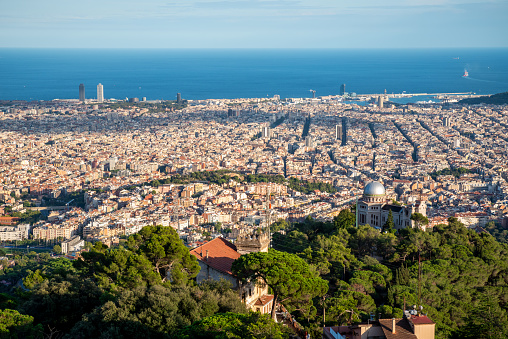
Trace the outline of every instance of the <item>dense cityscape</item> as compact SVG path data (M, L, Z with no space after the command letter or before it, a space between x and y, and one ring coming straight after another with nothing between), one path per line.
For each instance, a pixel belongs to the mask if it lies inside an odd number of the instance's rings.
M461 95L441 95L441 102L401 104L390 101L393 96L383 94L352 96L341 89L341 95L304 98L265 98L186 100L178 93L176 101L105 100L103 86L99 83L96 100L85 99L84 86L79 88L79 99L44 101L0 101L0 238L18 259L20 251L54 252L58 257L80 262L92 260L89 253L109 253L99 248L122 248L131 244L139 233L160 232L161 228L172 229L201 267L189 269L198 284L210 280L229 280L250 310L274 314L275 309L294 337L319 334L327 338L360 338L355 330L386 338L400 330L420 339L434 338L425 326L437 324L436 337L463 336L464 332L444 320L411 311L400 300L387 307L374 292L386 295L392 274L410 274L405 265L418 265L420 252L431 251L434 245L419 246L402 255L395 234L402 239L406 231L441 234L445 225L460 225L472 237L496 237L506 256L508 213L508 105L460 104ZM350 307L321 322L324 306L315 302L319 314L277 299L277 288L269 284L237 283L243 272L237 265L243 254L293 253L314 258L296 236L305 233L309 251L315 250L313 236L322 232L324 237L351 236L347 251L351 263L327 264L344 271L340 278L353 286L359 270L383 275L385 282L364 287L363 295L372 299L373 306L355 306L358 314L347 318L344 314ZM330 290L342 291L338 279L313 260L307 262L330 283ZM3 257L2 270L16 272L20 264L10 254ZM370 228L372 244L365 237L355 249L350 240ZM410 322L413 330L390 319L402 317L395 309L396 305ZM498 296L506 292L506 265L495 269L503 271ZM36 283L30 270L21 283L25 289ZM315 286L315 293L310 296L318 301L326 292ZM377 325L355 325L366 318L378 320ZM4 293L12 288L16 280L3 280ZM78 328L70 326L66 334L77 338ZM390 236L391 251L382 246ZM376 271L376 264L394 272ZM172 279L169 270L160 277ZM420 294L414 304L422 305ZM316 325L326 326L316 332ZM329 226L335 231L322 231Z

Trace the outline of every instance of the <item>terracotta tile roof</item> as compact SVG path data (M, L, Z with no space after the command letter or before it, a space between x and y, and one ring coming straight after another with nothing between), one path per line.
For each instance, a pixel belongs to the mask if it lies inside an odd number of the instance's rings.
M417 339L416 335L412 331L408 322L406 319L395 319L395 333L392 333L392 319L379 319L379 322L386 338L387 339Z
M257 306L264 306L271 302L274 298L274 296L272 295L264 295L257 299L254 305Z
M413 323L414 324L434 324L434 322L426 316L424 315L419 315L421 316L415 315L411 315L411 320Z
M215 269L228 274L232 275L232 263L241 256L237 251L235 245L222 238L216 238L190 251L192 255L196 256L197 259ZM208 252L208 259L207 256L207 250Z

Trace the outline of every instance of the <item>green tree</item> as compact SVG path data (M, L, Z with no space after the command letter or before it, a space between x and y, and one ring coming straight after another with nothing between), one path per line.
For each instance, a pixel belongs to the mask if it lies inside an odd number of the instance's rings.
M116 290L118 287L123 288L134 288L141 286L161 284L162 280L152 263L143 254L139 254L128 250L122 247L110 249L102 249L102 247L97 245L89 252L84 252L81 259L75 262L75 266L86 276L93 276L101 288Z
M42 270L38 269L34 272L30 270L28 270L28 276L23 279L23 284L26 288L31 289L32 289L37 285L43 282L45 278L41 275L41 271Z
M141 287L130 290L124 290L113 300L108 301L83 317L81 321L76 324L67 338L100 338L112 337L135 338L165 338L170 337L178 330L204 318L219 313L231 312L238 313L246 313L247 310L236 292L223 282L202 284L202 286L186 286L182 285Z
M417 230L418 229L423 229L423 226L428 225L429 221L427 217L420 213L413 213L410 218L412 220L415 222Z
M214 224L214 228L215 232L219 232L222 228L222 224L221 222L217 222Z
M268 252L260 252L250 253L242 256L232 263L233 274L244 281L261 279L271 288L274 294L274 300L271 313L273 318L275 314L275 304L279 302L284 303L288 309L299 310L304 311L312 307L312 299L323 295L327 292L328 288L327 282L319 277L316 272L310 270L309 265L302 259L295 255L270 249Z
M390 209L386 223L383 225L382 230L383 234L385 232L392 233L394 230L395 224L394 226L393 214L391 209Z
M354 213L353 213L348 209L342 209L339 214L333 218L333 222L337 230L338 229L347 229L356 225L356 217Z
M143 255L150 261L161 278L164 283L168 279L174 283L187 283L197 276L200 268L196 258L190 254L189 250L183 243L178 234L172 227L154 226L146 226L139 232L129 237L127 245L130 250Z
M10 309L7 309L0 311L0 339L17 338L41 338L43 333L42 325L33 326L33 317L28 315L20 314L18 311Z
M248 314L241 314L229 313L217 314L203 319L179 331L175 337L177 339L206 339L210 338L223 339L247 339L264 338L277 339L290 338L290 331L286 326L274 322L269 316L252 312Z
M288 229L289 228L289 224L286 220L282 219L278 219L277 221L270 225L270 231L273 233L277 232L284 229Z
M56 330L65 333L69 331L75 323L79 321L85 313L90 312L95 308L101 304L102 291L97 286L91 279L82 278L77 276L69 277L62 281L58 279L47 279L37 285L31 290L27 300L20 307L20 311L34 317L35 322L42 324L46 329L49 325Z
M53 250L54 253L56 254L60 254L62 253L62 249L60 245L54 245Z

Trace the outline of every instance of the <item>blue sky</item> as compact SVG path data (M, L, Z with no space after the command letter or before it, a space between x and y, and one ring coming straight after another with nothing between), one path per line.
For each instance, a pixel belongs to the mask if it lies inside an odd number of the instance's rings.
M0 47L115 48L368 48L493 47L508 47L508 0L359 0L355 1L329 0L202 0L195 1L153 0L134 1L125 0L1 0L0 5Z

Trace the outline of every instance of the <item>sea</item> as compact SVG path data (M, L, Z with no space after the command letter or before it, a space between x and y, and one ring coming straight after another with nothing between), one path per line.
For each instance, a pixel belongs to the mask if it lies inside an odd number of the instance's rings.
M346 92L361 94L390 93L462 93L491 94L508 91L508 48L472 49L22 49L0 48L0 100L32 100L77 99L79 84L84 83L86 99L95 99L97 94L97 84L102 83L105 98L122 99L136 97L151 100L175 100L177 93L181 93L183 99L195 100L229 98L264 98L278 95L282 98L312 97L311 89L319 96L338 95L341 84L346 84ZM466 70L470 76L463 77Z

